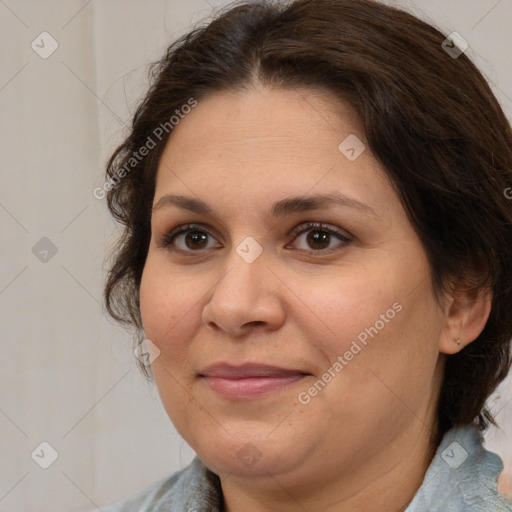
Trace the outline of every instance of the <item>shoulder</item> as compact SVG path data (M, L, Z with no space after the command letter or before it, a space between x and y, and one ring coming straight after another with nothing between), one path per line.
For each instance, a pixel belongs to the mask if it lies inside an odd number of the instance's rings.
M206 511L215 512L220 510L220 504L221 496L219 478L201 463L200 459L196 456L190 464L181 470L156 482L145 488L107 507L102 507L103 512L162 512L171 510L179 510L185 512L191 511L198 512Z

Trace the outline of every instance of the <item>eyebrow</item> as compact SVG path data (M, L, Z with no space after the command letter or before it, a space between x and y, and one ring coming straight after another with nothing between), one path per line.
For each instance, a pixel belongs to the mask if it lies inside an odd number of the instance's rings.
M358 209L370 216L378 219L380 218L372 207L366 204L340 193L329 193L307 196L298 196L286 198L278 201L273 204L271 210L271 216L275 219L298 213L324 208L335 205ZM155 211L167 205L172 205L198 214L209 215L219 219L218 213L202 200L180 195L163 195L153 206L152 210Z

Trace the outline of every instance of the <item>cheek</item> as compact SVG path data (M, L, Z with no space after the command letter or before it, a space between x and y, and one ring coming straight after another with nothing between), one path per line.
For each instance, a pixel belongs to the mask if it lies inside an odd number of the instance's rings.
M154 258L149 255L143 272L140 287L140 308L142 321L146 337L153 341L162 351L164 339L179 325L178 321L180 317L181 309L180 304L183 303L176 299L183 294L184 290L177 290L175 284L171 286L169 277L162 270L162 265Z
M140 286L140 309L145 335L160 349L160 354L152 363L152 371L157 389L166 412L173 424L184 437L195 429L193 418L202 414L197 401L192 398L191 377L190 369L186 365L190 348L190 339L193 335L194 328L190 323L194 315L198 314L196 310L191 310L198 301L198 297L194 297L194 287L190 285L190 279L185 279L173 273L164 262L158 262L158 258L148 255Z
M305 296L310 308L322 321L319 325L322 333L327 333L328 338L333 338L336 345L336 337L340 342L341 349L348 339L356 339L358 335L378 322L379 330L387 327L388 323L382 324L381 315L392 322L397 315L397 308L392 306L400 300L399 283L386 281L384 277L377 277L381 274L372 272L350 272L319 287L308 286L308 292Z
M156 344L160 337L159 332L163 317L163 312L167 309L167 305L162 299L163 289L155 275L153 267L148 259L143 272L139 291L140 299L140 307L142 322L146 336Z
M341 355L347 363L348 377L359 385L365 386L373 372L384 377L399 388L418 371L426 382L431 376L437 359L439 339L443 324L442 314L437 308L429 280L420 277L428 272L428 267L421 267L419 257L415 269L396 264L383 264L378 268L368 268L363 272L352 272L337 281L332 281L319 288L310 288L306 296L310 308L322 321L317 323L319 332L327 334L316 337L317 345L324 354L324 359L331 364Z
M186 353L190 348L198 327L201 314L201 300L206 290L196 283L191 276L170 267L163 257L149 253L142 276L140 288L140 310L145 336L149 339L159 348L161 355L155 362L164 363L166 367L177 368L186 357Z

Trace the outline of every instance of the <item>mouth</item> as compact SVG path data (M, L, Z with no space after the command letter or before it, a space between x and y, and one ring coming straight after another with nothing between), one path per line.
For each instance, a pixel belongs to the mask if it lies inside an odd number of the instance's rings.
M198 375L206 383L212 391L224 397L234 399L252 399L264 396L282 389L293 383L298 382L310 373L297 369L290 369L261 364L247 364L240 366L236 366L224 363L219 363L206 368Z

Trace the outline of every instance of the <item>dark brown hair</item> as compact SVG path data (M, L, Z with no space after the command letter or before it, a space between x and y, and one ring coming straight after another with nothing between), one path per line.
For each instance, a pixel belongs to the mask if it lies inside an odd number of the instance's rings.
M460 278L470 287L493 287L492 313L481 335L458 353L448 357L437 413L440 435L452 427L475 422L481 430L496 422L484 402L506 376L510 366L510 341L512 337L512 202L504 194L512 185L512 129L485 79L464 52L455 59L442 45L447 35L407 12L370 0L299 0L287 2L237 2L221 12L212 21L189 32L171 45L163 58L150 67L150 89L134 114L131 132L110 158L107 168L109 210L125 229L116 249L105 288L106 307L115 320L133 325L140 336L142 332L139 304L139 287L151 236L150 220L157 166L171 130L158 140L153 132L193 98L198 101L214 91L244 89L256 81L272 87L289 88L306 86L327 89L342 100L349 101L359 114L370 149L383 166L397 192L427 254L432 274L432 284L436 297L449 289L450 278ZM132 157L152 136L156 144L145 157L134 162ZM138 365L148 377L146 366Z

